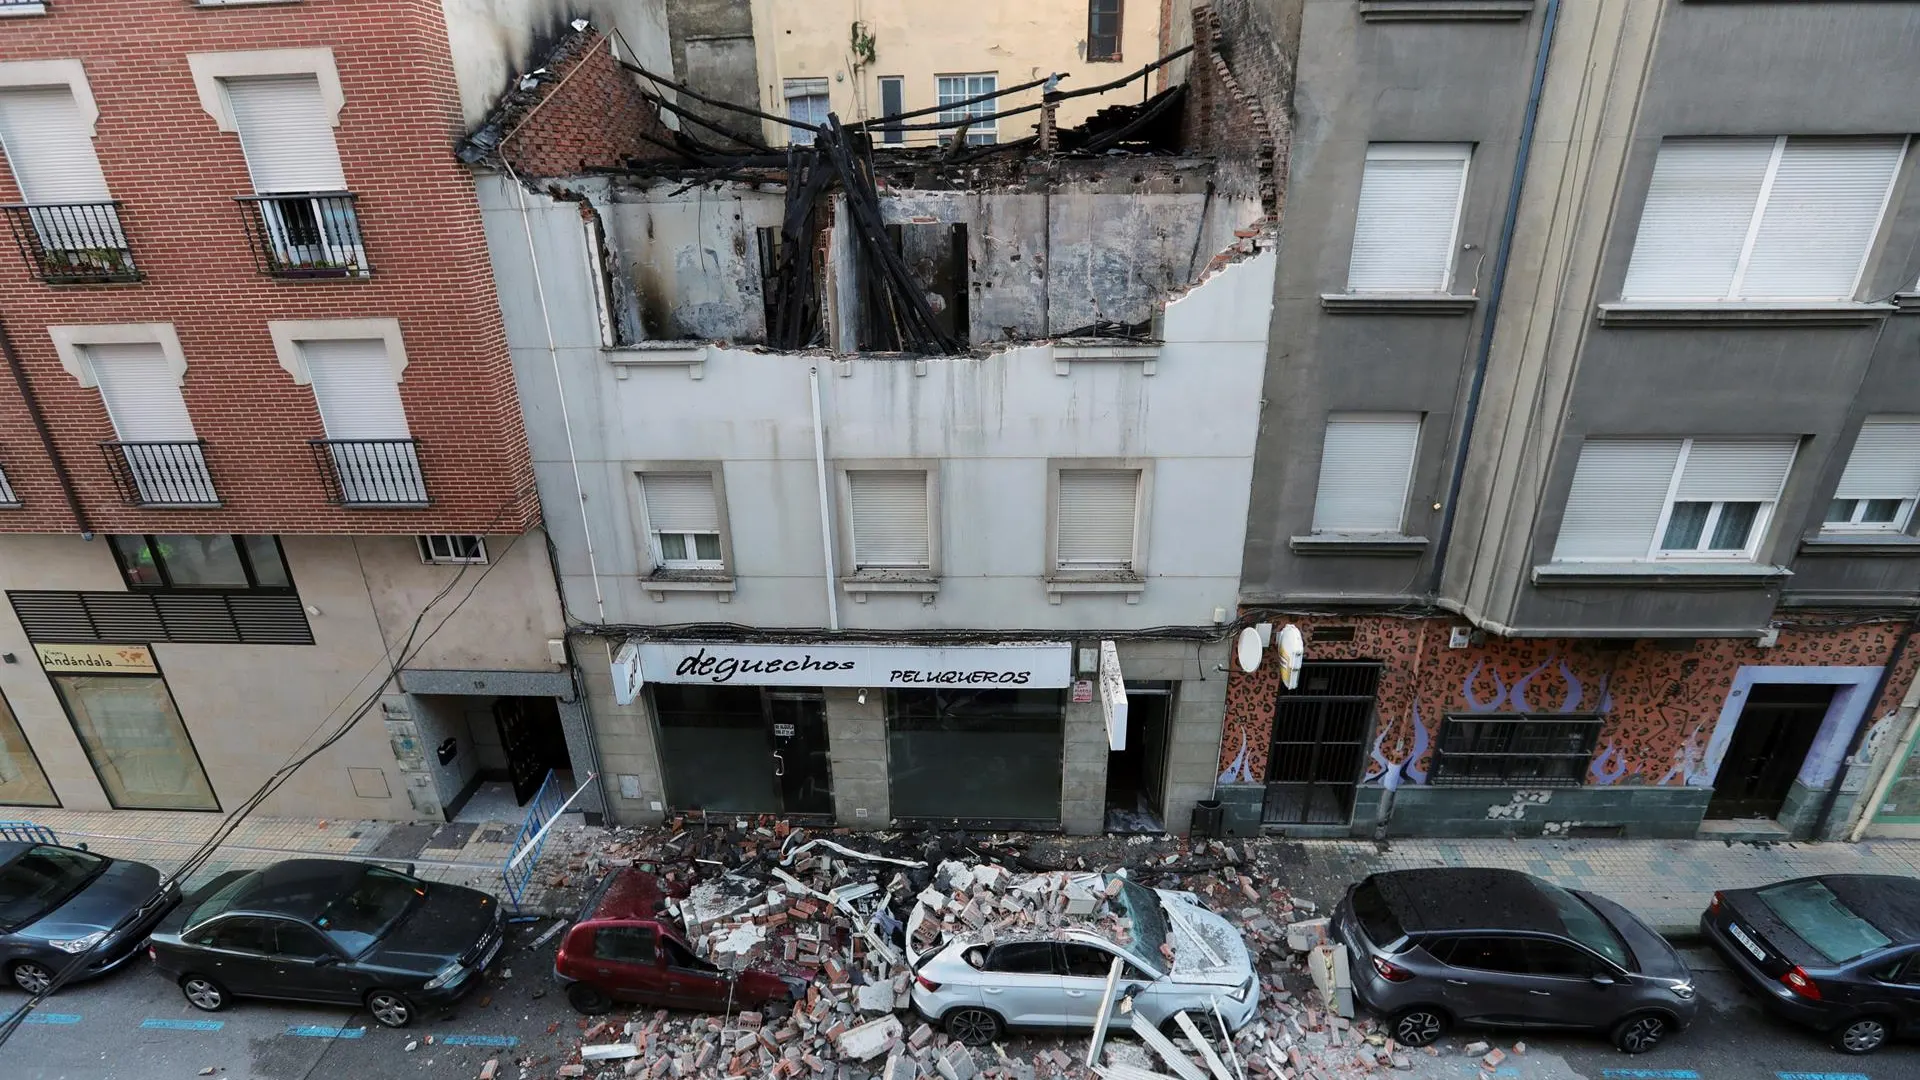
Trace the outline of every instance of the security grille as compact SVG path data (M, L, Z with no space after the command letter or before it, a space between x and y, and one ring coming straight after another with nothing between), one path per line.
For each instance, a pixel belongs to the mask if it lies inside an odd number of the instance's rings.
M1276 708L1263 813L1264 824L1346 824L1351 820L1355 789L1360 779L1367 741L1371 733L1381 665L1370 660L1304 663L1297 690L1281 689Z
M315 643L300 598L294 593L142 592L10 591L7 596L29 640L72 643L228 643L310 645Z

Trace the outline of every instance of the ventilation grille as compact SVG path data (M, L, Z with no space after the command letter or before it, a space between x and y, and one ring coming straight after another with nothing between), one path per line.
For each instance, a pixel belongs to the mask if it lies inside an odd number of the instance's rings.
M80 592L70 591L11 591L7 595L30 640L69 643L229 643L310 645L315 643L300 600L296 594Z

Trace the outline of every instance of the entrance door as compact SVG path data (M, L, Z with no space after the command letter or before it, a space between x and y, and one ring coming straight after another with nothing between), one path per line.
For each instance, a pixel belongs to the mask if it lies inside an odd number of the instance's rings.
M1276 708L1263 814L1265 824L1347 824L1351 822L1354 793L1361 776L1367 742L1373 727L1374 700L1382 665L1368 660L1304 663L1297 690L1280 689Z
M1750 688L1725 755L1717 773L1706 817L1712 819L1771 817L1779 812L1831 703L1836 688L1830 685L1786 684L1757 684Z
M830 762L823 698L818 692L794 692L769 690L765 695L766 709L772 737L774 769L785 813L829 815L833 813Z
M1165 681L1127 682L1128 708L1127 749L1109 753L1106 787L1106 829L1111 832L1132 833L1158 833L1164 830L1164 788L1173 683Z
M555 703L551 698L501 697L493 704L493 712L516 801L522 806L537 793L550 769L572 767Z

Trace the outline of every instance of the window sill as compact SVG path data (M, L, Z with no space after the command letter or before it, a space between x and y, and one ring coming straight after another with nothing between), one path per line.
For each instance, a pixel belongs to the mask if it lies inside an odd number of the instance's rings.
M841 588L852 596L856 603L866 603L870 594L918 594L923 604L932 604L940 591L940 578L922 573L900 572L869 572L841 578Z
M1349 533L1329 532L1289 537L1289 547L1298 555L1371 555L1394 556L1415 555L1425 550L1429 542L1426 537L1405 535L1394 533Z
M1344 314L1445 315L1458 315L1470 313L1477 306L1477 296L1440 293L1326 293L1320 296L1321 307L1329 313Z
M1146 587L1145 578L1130 572L1117 571L1086 574L1056 573L1045 580L1045 589L1050 604L1060 604L1066 595L1087 594L1125 594L1127 604L1136 604Z
M655 602L664 602L669 592L702 593L714 593L721 604L731 602L735 588L735 580L724 572L678 571L655 571L652 575L641 578L641 585Z
M1534 6L1532 0L1360 0L1360 13L1363 20L1370 22L1414 21L1517 21L1525 18Z
M1896 314L1911 315L1920 314L1920 292L1904 292L1895 295L1893 302L1896 308Z
M686 367L690 378L696 380L703 379L708 348L705 342L674 341L636 344L602 349L607 362L614 366L617 379L627 379L633 367Z
M1548 564L1532 567L1532 583L1538 587L1588 587L1608 585L1651 588L1747 588L1769 584L1791 576L1793 571L1783 566L1742 562L1627 562L1615 563L1593 562Z
M43 3L25 3L27 4L9 5L0 8L0 18L44 15L47 9Z
M295 4L303 0L189 0L189 6L200 8L243 7Z
M1114 339L1087 338L1083 339L1062 339L1052 345L1055 375L1069 375L1073 362L1136 362L1142 364L1141 375L1154 375L1162 344L1158 341L1139 342Z
M1828 534L1802 540L1798 554L1814 556L1854 556L1871 555L1894 556L1920 556L1920 537L1890 533Z
M1604 325L1647 326L1737 326L1786 323L1811 326L1849 326L1870 324L1897 310L1892 303L1823 302L1733 303L1623 303L1599 304L1598 319Z

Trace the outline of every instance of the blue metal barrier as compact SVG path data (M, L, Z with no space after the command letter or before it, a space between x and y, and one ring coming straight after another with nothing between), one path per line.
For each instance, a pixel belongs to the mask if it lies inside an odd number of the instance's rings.
M51 829L28 821L0 821L0 840L26 843L49 844L59 844L57 836Z
M502 869L504 884L515 912L519 913L538 864L551 822L571 800L575 792L566 790L557 781L557 774L551 769L529 805L527 814ZM581 785L592 781L591 773Z

